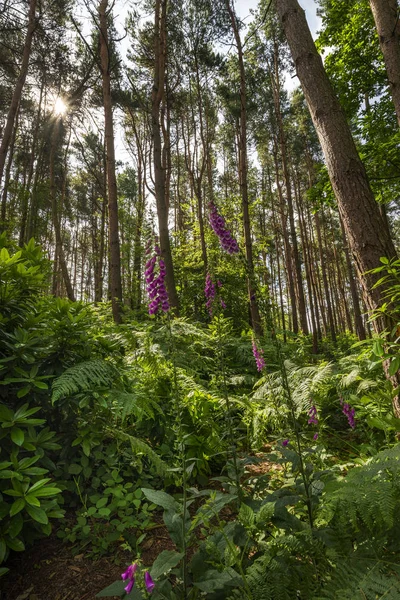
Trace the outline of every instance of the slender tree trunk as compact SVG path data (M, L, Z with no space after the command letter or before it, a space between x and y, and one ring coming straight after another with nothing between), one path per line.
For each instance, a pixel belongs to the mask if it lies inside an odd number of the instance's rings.
M57 189L55 177L55 162L57 150L60 139L60 133L62 126L61 117L54 122L51 142L49 174L50 182L50 195L52 210L52 218L55 236L56 244L54 264L57 269L57 260L60 267L68 298L72 301L75 302L75 297L68 271L62 241L60 220L58 212L57 193ZM58 289L57 286L53 285L53 289Z
M177 315L179 311L179 303L176 289L168 223L168 211L166 195L166 175L162 165L162 145L160 129L160 108L164 93L166 44L166 10L167 0L156 0L155 11L155 30L154 34L155 64L152 97L152 128L154 171L155 191L159 229L160 251L166 267L166 283L170 305Z
M13 161L13 156L16 137L18 129L19 105L18 106L16 116L9 148L10 150L8 161L6 169L5 176L3 191L1 204L0 227L0 232L6 229L7 203L7 196L11 173L11 169ZM19 243L20 247L22 246L22 243ZM24 202L24 195L23 200Z
M10 145L15 119L20 101L28 70L33 35L36 27L36 10L37 0L30 0L28 18L28 26L24 45L22 61L19 75L15 87L7 117L0 148L0 185L1 185L7 153Z
M339 210L357 269L365 300L369 310L375 310L384 297L382 287L372 288L378 277L368 272L379 266L381 257L392 258L396 256L395 248L384 226L380 212L369 185L364 166L358 155L347 121L324 69L321 58L316 49L303 11L296 0L276 0L277 10L282 23L301 85L325 156L328 172L338 204Z
M344 251L351 293L353 306L356 332L360 340L366 340L366 334L361 314L360 305L357 288L356 282L354 278L352 265L348 248L346 235L340 215L339 220L341 228L342 235L344 247Z
M121 263L118 218L118 201L115 162L114 132L112 108L110 74L110 62L107 18L109 13L108 0L101 0L98 11L100 23L100 50L105 122L105 133L107 174L109 229L109 254L110 284L113 318L116 324L121 322L122 285L121 274Z
M286 192L291 241L292 241L292 254L293 260L298 302L298 308L301 328L304 334L308 335L307 315L302 278L301 267L294 218L292 194L292 189L287 161L287 151L286 138L280 104L281 101L280 96L281 89L280 84L278 62L278 47L275 39L274 42L274 74L271 73L271 77L273 86L273 90L275 113L278 126L278 137L280 153L281 157L283 178Z
M242 201L243 222L247 264L248 272L248 291L252 325L255 332L258 336L262 334L262 328L261 321L256 294L256 290L254 278L254 267L252 243L249 210L248 187L248 178L247 139L247 110L246 87L246 80L243 56L243 50L239 31L237 18L232 8L229 0L225 0L226 6L229 13L238 53L238 61L240 73L240 122L239 137L239 163L240 177L239 177Z
M21 213L20 246L28 239L27 236L28 214L30 206L29 200L32 199L31 188L31 184L34 172L34 168L36 156L37 141L39 132L42 103L45 81L43 76L41 86L36 117L36 121L33 133L32 146L30 153L30 160L28 177L25 188L26 191L26 195L24 195Z
M397 0L369 0L379 38L380 47L383 55L388 79L390 86L393 101L399 126L400 126L400 36L399 13L399 8Z

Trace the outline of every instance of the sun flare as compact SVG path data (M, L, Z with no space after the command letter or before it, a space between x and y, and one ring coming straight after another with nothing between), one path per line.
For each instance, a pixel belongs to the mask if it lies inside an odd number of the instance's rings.
M54 110L56 115L63 115L65 114L67 110L67 106L65 102L64 102L62 98L58 97L54 105Z

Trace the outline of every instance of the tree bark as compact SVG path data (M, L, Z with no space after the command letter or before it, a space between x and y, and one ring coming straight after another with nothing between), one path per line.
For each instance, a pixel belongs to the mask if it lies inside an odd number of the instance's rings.
M240 119L239 142L239 170L240 174L239 178L242 201L243 222L248 276L248 292L252 325L254 332L258 335L262 335L262 328L256 293L254 278L254 267L252 243L249 210L248 187L248 176L247 139L247 110L246 87L246 81L243 56L243 50L239 32L237 18L232 8L229 0L225 0L226 6L229 13L236 44L238 56L238 62L240 74Z
M276 4L296 69L324 154L331 183L338 203L339 211L354 258L367 307L371 311L378 307L383 297L382 288L372 288L378 277L368 272L380 265L380 257L392 258L396 256L394 245L384 226L377 204L371 191L364 166L359 157L345 116L337 99L323 66L322 60L315 47L304 13L297 0L276 0Z
M37 0L30 0L28 19L28 26L24 44L22 61L20 71L13 94L3 133L2 141L0 147L0 185L1 185L7 153L10 145L16 115L21 98L22 92L25 82L28 69L33 35L36 27L36 10Z
M100 40L100 51L104 109L105 119L105 132L107 175L109 226L109 270L113 320L117 323L121 323L122 284L121 277L121 265L118 217L118 202L115 163L114 131L113 122L110 73L110 57L108 35L108 0L101 0L98 11L99 12L100 28L99 34Z
M399 126L400 126L400 30L398 16L399 9L397 0L369 0L379 38L379 43L383 56L394 105Z
M159 236L161 255L166 265L166 283L170 305L177 315L179 312L179 303L176 289L168 223L168 209L166 199L166 175L162 165L162 146L160 128L160 108L164 93L165 71L166 36L166 10L167 0L156 0L155 11L155 18L154 41L155 59L154 78L152 96L152 128L154 171L155 192L159 230Z
M75 297L68 271L63 246L57 199L57 189L55 177L55 162L62 124L61 117L54 122L52 136L50 154L49 176L50 182L50 196L52 211L52 218L56 242L54 262L54 272L56 273L58 263L60 267L68 298L75 303ZM52 287L55 292L58 287L55 280Z

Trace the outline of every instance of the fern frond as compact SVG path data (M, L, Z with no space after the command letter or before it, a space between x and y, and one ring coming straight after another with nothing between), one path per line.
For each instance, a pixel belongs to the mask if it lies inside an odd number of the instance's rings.
M67 369L61 376L54 380L52 387L52 402L54 403L61 399L83 391L94 390L105 387L111 387L113 383L119 375L117 369L111 364L102 360L96 359L79 363Z
M112 433L113 437L121 440L121 441L129 443L132 453L136 455L145 455L151 462L159 475L165 475L167 470L167 465L148 444L138 438L117 429L109 428L108 431Z

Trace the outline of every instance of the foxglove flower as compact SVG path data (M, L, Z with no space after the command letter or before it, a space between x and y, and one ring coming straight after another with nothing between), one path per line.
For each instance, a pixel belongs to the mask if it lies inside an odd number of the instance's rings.
M347 417L349 425L353 430L355 427L355 409L351 407L348 403L344 402L341 398L340 403L342 406L342 410L343 414Z
M262 348L259 349L254 339L253 338L252 345L253 355L255 359L257 368L258 371L261 372L265 366L265 361L262 355L264 353L263 352Z
M318 432L314 434L313 439L315 441L317 440L319 436Z
M155 245L155 254L146 263L145 275L147 291L150 301L148 309L150 315L157 313L160 307L163 312L167 312L169 308L168 294L165 286L166 268L165 264L162 258L160 257L161 253L159 246ZM158 276L155 269L158 262Z
M132 590L134 586L135 580L135 579L134 575L137 569L137 564L133 564L129 565L125 572L121 574L121 577L123 581L129 580L127 585L124 587L126 593L129 594Z
M209 220L211 227L216 235L218 236L221 245L224 250L230 254L239 253L239 247L237 242L227 228L226 229L225 220L218 212L215 204L211 202L209 205L210 214L209 215Z
M205 287L204 291L206 299L206 307L211 317L212 317L212 306L215 298L215 294L216 292L214 283L212 281L211 277L209 273L207 273Z
M282 445L283 447L287 447L290 441L289 439L286 439L282 441Z
M150 593L152 592L155 586L155 584L149 572L147 570L144 575L144 579L147 592Z
M313 404L308 413L309 415L308 424L313 424L318 425L317 409L315 405L314 406Z

